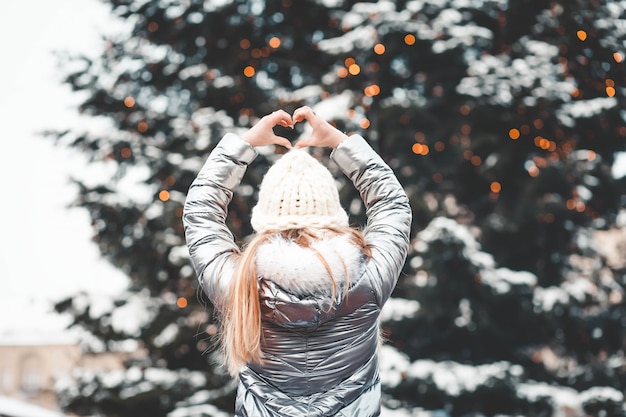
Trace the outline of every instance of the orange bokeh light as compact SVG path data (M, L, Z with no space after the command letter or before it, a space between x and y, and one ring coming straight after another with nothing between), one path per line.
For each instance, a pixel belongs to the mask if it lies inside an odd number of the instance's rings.
M245 67L243 72L246 77L250 77L254 76L255 72L255 70L252 66L248 66L246 67Z
M279 47L281 44L281 40L277 37L272 37L269 41L268 43L270 47L275 49Z
M516 140L519 139L520 135L520 131L518 129L514 128L511 128L509 132L509 136L512 140Z
M129 108L134 107L136 103L135 99L131 96L129 96L124 99L124 105Z
M380 92L380 88L378 85L374 84L369 86L364 89L364 93L365 95L370 97L378 95Z
M348 70L351 75L357 75L360 73L361 69L359 65L357 64L353 64L348 67Z
M417 155L426 155L429 153L429 149L428 145L418 143L414 143L416 144L413 144L412 149L413 153Z
M161 190L159 193L159 199L164 202L169 200L170 199L170 195L169 191L165 190Z

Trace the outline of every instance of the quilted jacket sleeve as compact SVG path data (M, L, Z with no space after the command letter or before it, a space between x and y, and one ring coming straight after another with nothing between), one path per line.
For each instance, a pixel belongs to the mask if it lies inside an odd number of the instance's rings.
M360 194L366 208L367 222L364 232L366 243L372 248L372 257L367 266L366 271L375 289L381 307L389 298L396 284L408 252L412 214L407 195L391 169L360 135L352 135L338 146L330 156L353 183Z
M190 256L201 286L213 304L220 308L227 290L229 281L233 275L235 260L240 253L232 234L225 223L228 205L232 199L234 191L240 183L248 165L256 158L257 154L254 148L234 134L230 133L225 135L210 155L190 187L184 204L183 219L186 240Z

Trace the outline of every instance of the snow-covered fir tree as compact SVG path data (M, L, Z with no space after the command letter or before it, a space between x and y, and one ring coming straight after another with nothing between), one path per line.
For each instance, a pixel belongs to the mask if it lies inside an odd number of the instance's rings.
M626 148L626 1L426 0L360 2L341 0L186 0L106 0L114 14L129 23L129 30L103 42L100 58L66 57L67 82L86 97L78 111L107 122L107 129L50 133L61 143L89 155L94 166L114 170L106 183L93 185L80 178L77 204L88 210L93 220L94 240L106 257L130 277L129 289L111 300L78 295L58 302L57 311L72 314L87 351L141 350L145 356L128 362L125 371L95 374L82 370L56 384L64 410L81 415L179 417L231 415L235 383L216 365L214 336L217 329L211 304L199 293L184 242L181 217L186 190L213 146L226 131L242 132L267 112L307 105L345 131L359 132L368 139L395 171L410 197L414 215L412 249L392 300L382 313L386 343L380 352L385 416L623 416L626 385L624 292L626 263L615 239L626 226L624 160ZM268 148L251 166L230 207L228 224L241 242L250 234L249 215L262 174L276 155ZM351 186L343 179L341 197L355 224L364 222L364 209ZM131 182L140 192L131 195L120 191ZM281 133L293 139L304 133L302 128Z

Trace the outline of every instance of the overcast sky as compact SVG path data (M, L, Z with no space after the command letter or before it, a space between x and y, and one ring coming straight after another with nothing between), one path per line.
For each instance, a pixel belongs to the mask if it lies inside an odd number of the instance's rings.
M70 173L80 169L85 163L80 154L52 145L51 140L38 136L38 131L48 128L75 126L80 124L74 107L78 99L62 82L52 51L88 52L102 50L101 34L115 29L107 7L98 0L29 0L7 2L0 17L0 51L2 58L0 69L0 117L2 121L0 161L4 180L0 189L2 199L0 217L0 343L20 334L34 339L57 331L62 322L49 313L48 302L79 290L102 292L114 292L124 287L127 278L100 257L96 246L90 240L92 233L87 212L80 208L67 209L78 191L68 181Z

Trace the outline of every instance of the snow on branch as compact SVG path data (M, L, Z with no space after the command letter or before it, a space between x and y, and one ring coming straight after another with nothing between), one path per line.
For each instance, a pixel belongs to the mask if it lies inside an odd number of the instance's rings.
M444 217L437 217L431 221L427 227L418 234L415 245L416 251L424 254L430 251L435 246L440 243L448 247L457 247L461 256L477 269L481 284L491 288L493 292L502 295L508 293L513 289L528 289L537 286L537 277L529 271L516 271L502 267L497 267L492 255L483 251L480 244L467 227L458 223L454 220Z
M584 391L579 392L572 388L552 385L545 383L532 382L528 383L519 384L518 391L521 397L533 403L536 403L546 399L553 408L555 415L572 415L577 416L588 415L587 408L601 406L606 407L608 404L612 408L621 409L624 399L624 395L619 391L611 387L594 387Z
M386 388L393 388L401 383L424 383L449 396L456 397L464 393L473 392L483 385L492 384L496 381L512 381L516 382L523 373L523 367L504 361L475 366L467 365L452 361L443 361L439 362L427 359L410 362L407 356L401 353L391 346L386 345L381 348L381 381Z
M564 125L572 127L575 126L575 119L585 118L589 118L602 113L609 109L613 108L619 104L615 97L599 97L594 99L584 100L580 100L575 102L564 104L557 113L557 116Z
M563 68L558 62L558 48L545 42L525 39L519 41L520 58L512 58L509 54L493 55L485 54L469 61L468 77L462 79L457 88L458 93L476 97L481 97L494 104L503 105L510 105L516 97L523 97L531 106L536 98L550 98L567 102L571 100L571 93L575 88L574 82L566 79Z

